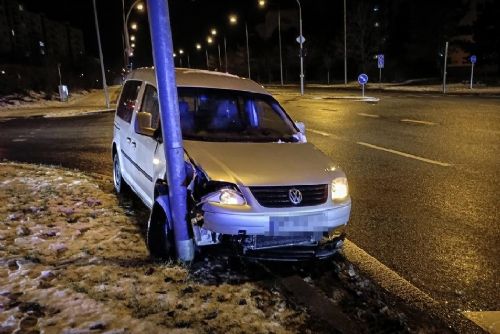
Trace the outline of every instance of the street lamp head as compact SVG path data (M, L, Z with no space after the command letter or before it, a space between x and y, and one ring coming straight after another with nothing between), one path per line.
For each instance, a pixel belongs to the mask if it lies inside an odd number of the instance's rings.
M208 36L210 37L207 37L207 42L208 44L212 44L213 42L213 41L212 37Z
M184 50L183 49L179 49L179 53L180 55L184 54Z
M229 16L229 23L233 25L237 24L238 19L237 16L238 15L232 14L230 15Z
M137 30L138 27L136 23L132 23L130 27L131 27L132 30Z
M266 1L264 0L258 0L258 6L262 8L265 7L266 3Z
M136 9L140 11L143 11L144 9L144 5L143 3L139 3L138 5L137 3Z
M196 45L195 45L197 50L201 50L202 47L200 43L196 43Z
M213 34L213 36L217 35L217 30L214 28L212 28L210 32L212 36Z
M131 41L135 41L135 39L136 39L134 35L131 35L130 38Z
M177 56L175 52L174 51L173 56L175 58Z
M133 48L135 48L136 44L135 43L131 43L130 47L131 46Z

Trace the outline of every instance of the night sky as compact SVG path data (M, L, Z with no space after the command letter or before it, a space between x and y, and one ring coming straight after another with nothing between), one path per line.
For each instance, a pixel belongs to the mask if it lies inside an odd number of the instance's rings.
M201 60L196 58L195 43L204 43L211 27L217 28L219 33L227 36L228 42L228 48L234 47L235 43L240 46L244 46L244 20L248 22L251 48L258 48L260 38L255 30L260 26L262 30L266 20L266 13L274 9L281 8L285 16L289 13L289 20L297 21L297 5L294 0L280 1L267 1L266 9L260 9L256 0L239 1L231 0L169 0L174 45L176 49L182 48L192 54L193 63ZM70 1L52 0L36 1L25 1L25 6L29 11L45 13L47 17L60 21L67 21L72 25L83 30L87 52L97 57L98 53L91 0L78 0ZM99 19L105 62L107 66L123 65L122 28L122 0L97 0ZM334 30L341 32L342 28L342 1L314 0L303 0L304 37L312 33L333 34ZM146 14L134 10L130 17L129 22L137 22L139 29L135 34L137 38L135 57L135 66L152 65L148 23ZM231 13L238 14L239 22L237 26L229 26L227 17ZM291 36L298 36L297 27L290 26L288 30ZM289 40L283 40L283 44L288 43L297 44L290 36ZM125 0L126 11L134 1Z
M384 54L386 61L386 79L396 81L411 78L440 78L442 71L445 41L450 41L450 65L467 66L469 54L476 53L481 63L497 64L498 57L500 1L494 0L347 0L347 41L349 79L353 80L359 72L378 75L376 54ZM246 76L245 21L248 25L251 62L256 81L271 82L279 79L279 55L277 25L277 9L281 9L283 61L285 81L298 81L299 47L295 40L298 35L298 8L296 0L266 0L266 8L259 8L257 0L169 0L174 46L177 53L181 47L185 52L183 66L187 65L187 54L189 54L191 67L205 68L205 46L210 56L210 69L218 68L217 45L223 48L223 36L227 37L229 72ZM306 39L305 46L306 56L304 61L307 80L324 81L331 72L334 80L343 80L343 0L301 0L303 17L303 33ZM28 11L45 13L48 17L83 29L87 54L94 57L98 56L94 22L92 0L75 0L71 1L55 0L24 0L25 6ZM124 65L123 44L122 0L97 0L105 67L118 74ZM132 60L134 68L152 65L151 49L147 13L133 10L128 23L136 22L139 28L134 34L136 38L135 55ZM207 47L206 39L212 28L217 28L218 34L213 45ZM229 14L238 14L238 24L232 27L228 21ZM462 78L464 74L459 71L450 71L450 77ZM134 1L124 0L126 12ZM200 52L195 49L195 43L201 43L204 49ZM181 65L177 57L176 66Z

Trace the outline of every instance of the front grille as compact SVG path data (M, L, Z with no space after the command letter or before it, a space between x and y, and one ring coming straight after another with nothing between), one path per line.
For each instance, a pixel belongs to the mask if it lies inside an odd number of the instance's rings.
M318 205L325 203L328 197L328 185L294 185L290 186L267 186L249 187L252 193L262 207L276 208L289 207L300 207ZM296 189L300 191L302 195L302 201L298 204L293 204L290 199L289 194L290 189Z

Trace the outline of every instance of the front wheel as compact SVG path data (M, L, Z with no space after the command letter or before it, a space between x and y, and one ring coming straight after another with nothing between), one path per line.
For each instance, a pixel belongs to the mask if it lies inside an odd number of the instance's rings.
M116 191L118 194L122 194L124 190L124 181L121 172L121 167L119 158L118 153L115 153L113 157L113 179L114 187Z
M169 224L165 213L161 207L155 205L152 210L148 223L147 232L147 246L152 258L161 259L173 259L175 256L175 242L173 236L173 232L168 228Z

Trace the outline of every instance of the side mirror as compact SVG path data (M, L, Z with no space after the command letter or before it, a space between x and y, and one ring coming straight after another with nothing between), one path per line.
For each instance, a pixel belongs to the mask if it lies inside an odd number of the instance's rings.
M305 125L303 122L295 122L296 127L297 127L302 134L305 135L306 132Z
M147 136L153 137L155 130L154 128L151 128L151 114L146 112L139 112L137 115L135 125L135 129L136 133Z
M300 133L296 134L295 136L297 137L298 141L302 143L306 143L307 142L305 124L302 122L295 122L295 126L298 128Z

